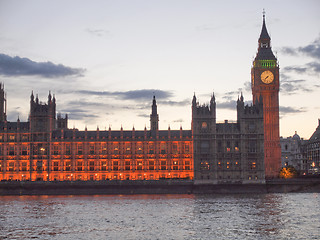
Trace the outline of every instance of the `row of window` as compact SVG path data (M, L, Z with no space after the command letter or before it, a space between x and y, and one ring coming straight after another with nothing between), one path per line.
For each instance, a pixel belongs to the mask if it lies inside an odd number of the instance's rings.
M137 144L133 149L130 143L126 143L124 146L120 147L119 143L115 143L109 146L109 152L106 143L101 144L89 144L87 154L93 155L96 154L100 154L104 155L109 154L130 154L134 153L139 154L153 154L157 153L156 149L154 144L149 144L144 148L142 143ZM178 143L172 143L171 148L166 145L168 144L160 144L159 153L162 154L173 153L171 154L187 153L185 154L191 153L190 144L185 142L181 147ZM28 155L30 151L30 147L27 145L23 145L20 147L20 151L18 151L18 147L14 145L9 145L7 148L7 155ZM71 144L66 144L63 149L63 145L54 144L52 148L52 155L59 155L63 153L66 155L71 155L72 151ZM47 155L48 151L48 147L44 144L40 144L32 147L32 155ZM75 154L81 155L85 154L84 145L83 143L78 143L75 147ZM3 148L0 144L0 154L3 154Z
M159 164L155 164L155 161L148 161L146 165L141 161L137 161L135 165L130 161L125 161L122 167L118 161L113 161L108 165L108 161L101 161L99 165L92 161L88 162L88 166L86 167L83 161L76 161L74 168L77 171L82 171L86 170L93 171L104 171L111 170L115 171L126 170L126 171L133 170L179 170L179 166L178 161L173 161L171 165L172 166L168 166L167 161L162 161L161 160ZM71 161L65 161L63 166L58 163L60 162L56 161L52 163L51 171L72 171L72 165ZM20 163L20 168L13 162L8 162L7 171L18 171L16 170L25 171L30 171L29 164L24 161ZM38 161L32 170L37 171L45 171L46 167L42 161ZM184 161L184 165L180 166L185 170L191 170L191 161ZM4 171L2 165L0 162L0 171Z

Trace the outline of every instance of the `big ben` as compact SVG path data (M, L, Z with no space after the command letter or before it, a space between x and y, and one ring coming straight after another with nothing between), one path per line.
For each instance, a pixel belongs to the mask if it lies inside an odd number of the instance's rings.
M258 51L253 63L251 71L251 82L253 98L253 103L257 102L258 100L262 98L263 104L264 132L264 149L265 171L266 178L274 178L278 176L281 165L281 152L279 130L279 67L277 59L274 55L271 48L271 39L268 33L265 22L265 15L263 12L263 23L261 33L258 42L259 42Z

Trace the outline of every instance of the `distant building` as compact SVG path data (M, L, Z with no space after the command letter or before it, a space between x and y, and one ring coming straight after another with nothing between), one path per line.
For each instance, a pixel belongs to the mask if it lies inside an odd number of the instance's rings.
M282 137L280 138L281 150L281 161L282 167L285 167L292 166L298 171L299 175L306 175L308 171L307 160L303 153L303 147L306 142L306 140L300 138L296 131L295 134L291 137L284 138Z
M319 123L318 122L318 126L315 131L310 138L305 144L304 149L305 153L304 153L307 159L308 170L308 174L320 174L320 119L318 119Z

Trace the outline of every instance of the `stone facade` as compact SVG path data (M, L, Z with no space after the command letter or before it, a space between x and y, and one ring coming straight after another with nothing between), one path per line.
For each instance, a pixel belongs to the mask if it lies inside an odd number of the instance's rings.
M216 123L216 105L214 95L212 95L209 105L200 105L194 96L192 104L192 125L194 169L194 178L196 184L213 183L213 184L226 183L265 183L264 166L264 153L263 148L264 144L263 125L263 105L261 101L252 106L245 106L243 96L237 101L237 114L238 118L236 122L228 122L227 120L223 123Z

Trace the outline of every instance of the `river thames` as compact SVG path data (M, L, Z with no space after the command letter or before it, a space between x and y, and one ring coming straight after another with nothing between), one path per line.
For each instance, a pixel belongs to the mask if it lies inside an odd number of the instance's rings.
M142 195L54 196L14 196L0 197L0 239L320 239L320 193L292 193L290 194L261 194L243 195L239 194L217 195Z

